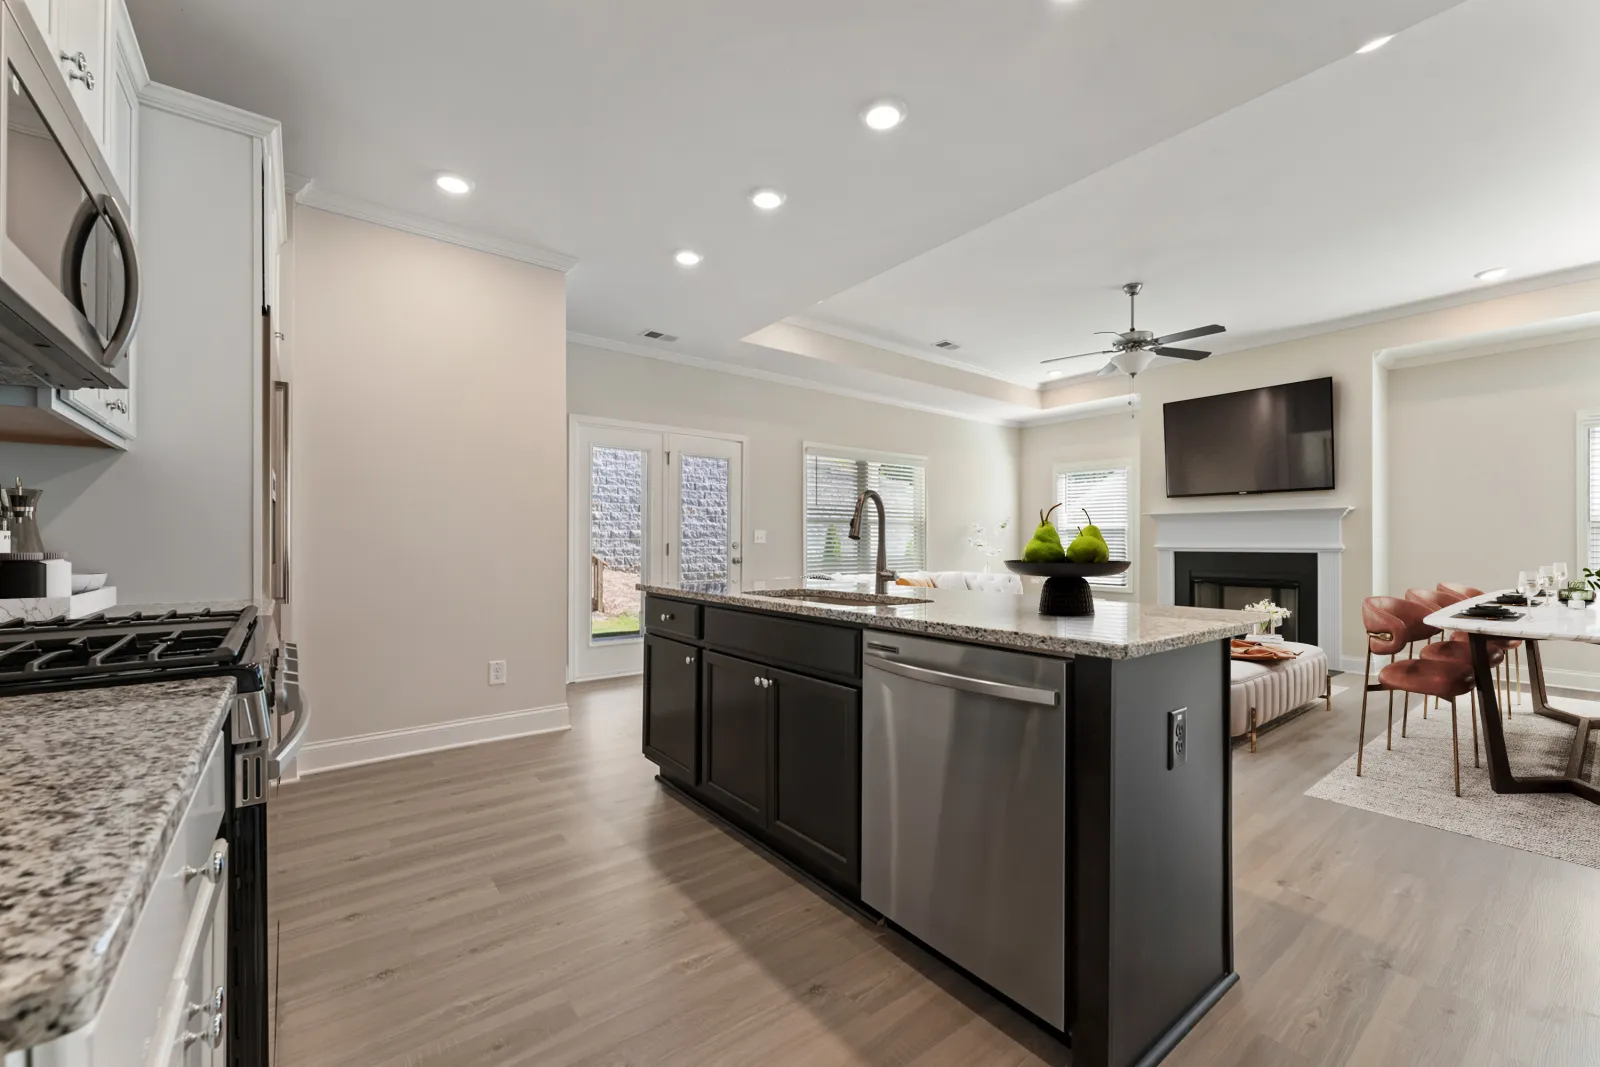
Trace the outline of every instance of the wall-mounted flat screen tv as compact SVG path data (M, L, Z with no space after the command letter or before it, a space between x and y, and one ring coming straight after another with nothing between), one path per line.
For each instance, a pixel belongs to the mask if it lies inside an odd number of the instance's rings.
M1164 426L1167 497L1246 494L1335 489L1335 456L1333 410L1333 379L1329 377L1164 404Z

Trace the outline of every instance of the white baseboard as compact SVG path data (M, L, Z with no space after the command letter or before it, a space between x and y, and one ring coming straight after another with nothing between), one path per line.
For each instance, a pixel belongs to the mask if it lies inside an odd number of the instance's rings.
M332 770L507 739L570 729L570 714L568 704L514 711L418 727L406 728L306 744L295 762L296 776L305 776Z

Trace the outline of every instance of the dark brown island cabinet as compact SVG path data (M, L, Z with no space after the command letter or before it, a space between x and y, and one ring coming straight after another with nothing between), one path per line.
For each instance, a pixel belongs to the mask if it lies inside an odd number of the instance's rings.
M940 599L914 620L879 609L808 612L759 596L648 592L645 603L643 750L670 791L714 815L845 902L923 942L1072 1044L1074 1067L1124 1067L1159 1063L1238 978L1234 970L1227 636L1251 625L1246 615L1153 608L1141 645L1106 643L1102 631L1074 641L1068 619L1057 652L1022 643L1004 625L953 641L936 625ZM868 751L867 882L886 866L873 849L956 855L934 860L939 890L902 881L891 889L915 921L883 915L863 893L863 734ZM1026 881L1033 896L1014 909L985 906L985 880L1007 887ZM944 724L938 750L892 749L925 720ZM1047 848L1005 853L1011 828L1047 836ZM905 803L904 780L914 778L933 802ZM895 654L912 646L934 656L917 665ZM987 661L997 681L973 681L970 668ZM1018 961L1016 947L1038 941L1039 955Z

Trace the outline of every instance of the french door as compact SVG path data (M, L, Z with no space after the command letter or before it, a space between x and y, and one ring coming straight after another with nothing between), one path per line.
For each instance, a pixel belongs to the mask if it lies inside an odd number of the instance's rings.
M574 682L638 673L642 669L641 596L638 583L664 583L705 590L739 586L741 579L743 440L575 416L571 447L572 547L569 666Z

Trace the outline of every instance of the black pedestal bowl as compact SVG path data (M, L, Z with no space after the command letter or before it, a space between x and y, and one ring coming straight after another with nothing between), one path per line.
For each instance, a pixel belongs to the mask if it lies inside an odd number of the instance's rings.
M1094 614L1093 595L1086 578L1112 576L1126 572L1131 565L1131 561L1114 561L1102 563L1043 562L1037 563L1020 560L1007 560L1006 565L1009 570L1020 575L1046 578L1038 605L1040 614L1050 616L1089 616Z

